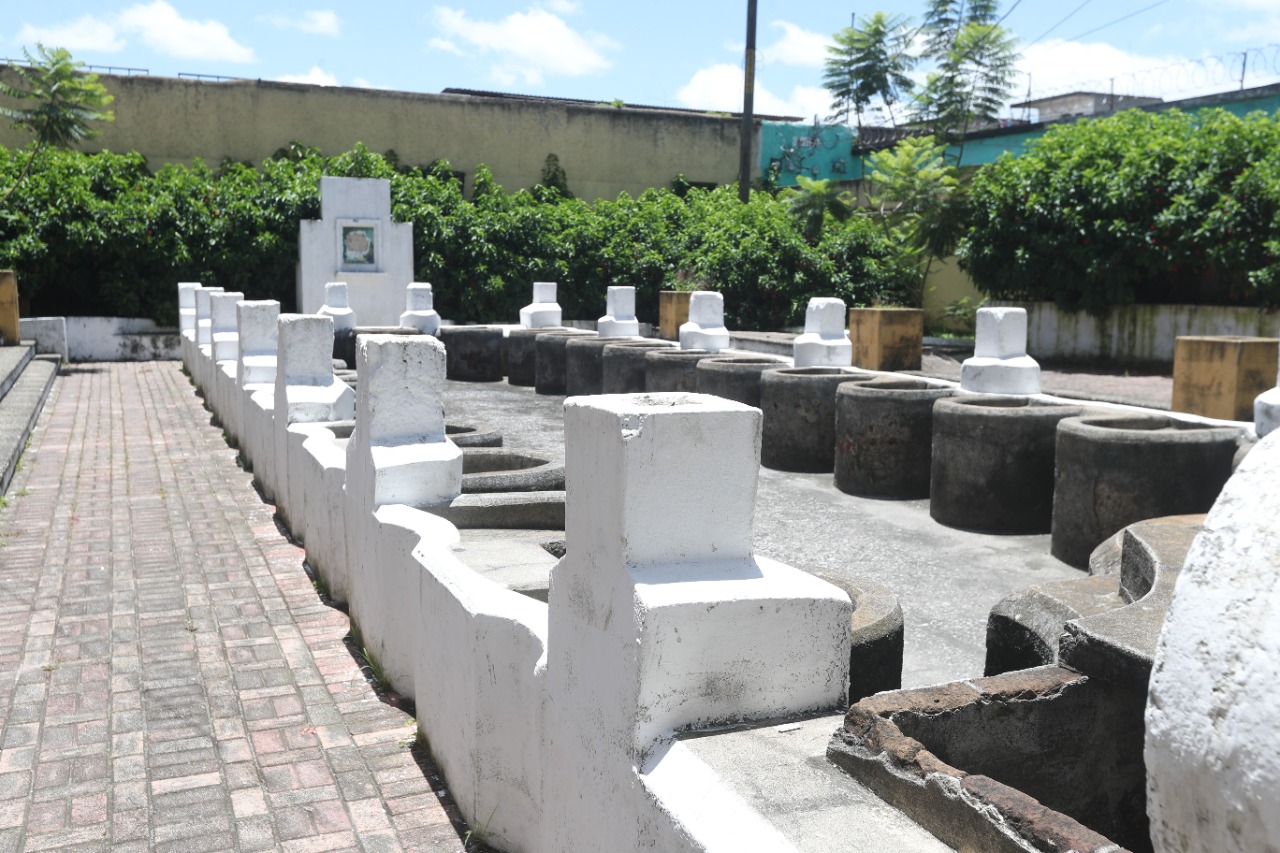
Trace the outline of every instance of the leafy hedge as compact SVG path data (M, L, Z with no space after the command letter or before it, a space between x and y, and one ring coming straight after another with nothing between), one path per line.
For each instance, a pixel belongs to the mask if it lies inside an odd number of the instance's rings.
M1188 114L1172 110L1159 113L1132 111L1052 129L1019 157L1006 156L975 174L970 192L971 226L960 247L961 263L984 293L999 299L1055 300L1061 307L1105 314L1114 304L1171 302L1276 306L1280 295L1280 120L1257 112L1242 119L1219 109Z
M560 281L559 300L568 318L593 318L603 313L607 285L634 284L640 318L656 321L658 289L705 286L724 292L729 324L749 330L797 324L811 295L835 295L858 305L901 300L911 279L889 244L866 219L831 225L817 242L804 239L783 203L760 191L745 206L737 201L735 188L689 191L683 198L666 189L589 204L543 186L508 194L483 166L474 175L473 199L467 201L445 163L426 169L398 167L393 155L375 155L362 146L332 159L297 144L258 168L228 161L214 171L204 165L166 166L152 174L141 155L48 151L0 212L0 267L14 267L34 313L149 316L164 324L176 323L175 282L190 279L293 306L299 220L319 217L318 180L321 174L391 179L393 218L413 223L416 278L434 284L438 311L456 321L510 320L529 299L533 280ZM0 150L0 186L9 186L24 166L30 150Z

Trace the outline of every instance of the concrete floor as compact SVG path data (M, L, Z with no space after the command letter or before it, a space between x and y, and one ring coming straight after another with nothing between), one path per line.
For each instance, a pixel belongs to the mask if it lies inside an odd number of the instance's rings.
M1082 575L1049 554L1049 536L997 536L958 531L935 523L928 514L928 501L888 501L857 498L837 491L830 475L790 474L761 468L756 513L755 538L757 552L803 569L870 578L887 586L899 597L905 620L904 686L913 687L983 675L986 615L1002 597L1028 586ZM501 383L447 383L445 397L448 420L457 423L487 422L503 432L507 448L564 457L563 397L536 395L533 390Z

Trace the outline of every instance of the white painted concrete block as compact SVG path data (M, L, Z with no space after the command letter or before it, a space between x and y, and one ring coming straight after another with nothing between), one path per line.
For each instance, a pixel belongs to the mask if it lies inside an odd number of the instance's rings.
M730 346L729 332L724 325L724 302L722 294L712 291L696 291L691 294L689 306L689 320L680 326L678 334L681 349L703 349L709 352L717 352Z
M630 286L610 286L607 290L607 313L597 321L597 331L600 336L639 336L639 323L635 315L635 288Z
M201 287L195 292L196 316L196 342L198 346L206 346L211 344L210 330L211 316L211 306L210 297L215 293L223 293L223 287Z
M520 324L525 328L542 328L558 326L562 324L562 310L556 301L557 283L553 282L534 282L533 287L533 302L520 310Z
M317 313L333 317L335 335L354 330L357 324L357 317L350 304L347 282L326 282L325 287L325 302Z
M1025 308L980 308L977 313L975 355L963 362L961 372L961 388L966 391L980 393L1027 395L1041 393L1039 364L1026 353L1027 318Z
M211 310L210 332L212 343L212 354L215 362L236 361L238 356L238 341L237 306L243 299L243 292L224 292L210 296Z
M1264 392L1255 398L1254 409L1254 421L1255 429L1259 438L1265 437L1280 426L1280 386Z
M237 306L238 356L239 364L238 375L241 386L252 384L274 384L278 335L277 324L281 306L277 300L241 301Z
M852 346L845 324L847 311L843 300L836 298L812 298L807 306L805 332L797 337L793 344L794 367L829 366L850 366L852 362Z
M986 307L978 309L976 317L975 356L1003 359L1026 356L1027 326L1027 317L1026 310L1022 308L998 308Z
M1280 849L1280 815L1276 792L1280 790L1280 752L1275 748L1280 727L1280 696L1272 687L1280 678L1280 479L1280 435L1271 434L1254 447L1228 481L1191 548L1181 572L1159 642L1147 699L1145 755L1147 774L1147 807L1154 847L1158 853L1234 853Z
M410 283L406 289L406 311L400 315L399 324L401 328L412 328L423 334L434 335L438 332L442 320L434 308L433 289L431 283Z
M581 397L565 402L568 553L553 570L550 597L547 676L548 777L555 796L544 802L547 849L641 850L659 807L638 783L637 769L678 729L839 706L847 677L851 605L845 593L803 572L751 555L751 534L760 442L760 410L715 397L683 393Z

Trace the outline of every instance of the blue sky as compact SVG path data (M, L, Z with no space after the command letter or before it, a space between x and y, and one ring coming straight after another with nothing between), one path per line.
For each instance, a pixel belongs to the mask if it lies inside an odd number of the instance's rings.
M482 0L478 2L326 4L324 0L67 0L58 3L22 4L0 26L0 54L16 57L37 42L68 47L77 59L97 66L131 66L164 76L193 73L429 92L455 87L729 111L740 109L746 2L742 0L698 2L593 0ZM1178 97L1237 88L1242 54L1250 56L1246 85L1280 82L1280 0L1019 0L1005 0L1006 25L1019 37L1024 49L1016 95L1037 97L1084 88L1118 93ZM829 98L821 87L822 62L831 33L849 24L854 7L759 0L756 111L807 117L829 113ZM919 17L923 1L889 0L855 9L861 17L878 9Z

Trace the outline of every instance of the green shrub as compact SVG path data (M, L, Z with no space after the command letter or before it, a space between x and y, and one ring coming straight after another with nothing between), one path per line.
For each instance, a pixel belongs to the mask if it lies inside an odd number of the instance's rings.
M529 299L531 281L556 280L565 317L589 319L603 315L608 285L635 285L639 317L656 322L658 291L692 280L725 293L729 325L745 329L768 329L799 323L810 296L836 295L855 305L902 300L911 277L886 239L864 218L830 225L816 242L801 235L783 203L760 191L744 206L733 188L689 189L683 198L667 188L588 203L543 186L508 194L485 167L476 168L472 200L466 200L447 162L424 169L404 166L361 145L332 159L295 142L259 167L229 161L214 170L199 162L190 167L171 165L152 173L138 154L50 152L0 212L0 267L14 267L35 313L149 316L166 325L176 322L175 282L189 279L293 306L299 221L319 216L318 182L321 174L389 179L394 219L413 224L415 277L434 284L438 311L459 322L511 319ZM0 148L0 181L20 169L26 155Z
M1052 129L1019 157L1005 156L976 175L970 192L971 226L960 248L961 263L984 293L999 299L1054 300L1062 307L1104 314L1115 304L1173 302L1274 305L1280 302L1280 221L1280 122L1259 112L1242 119L1219 109L1189 114L1172 110L1160 113L1133 111Z

